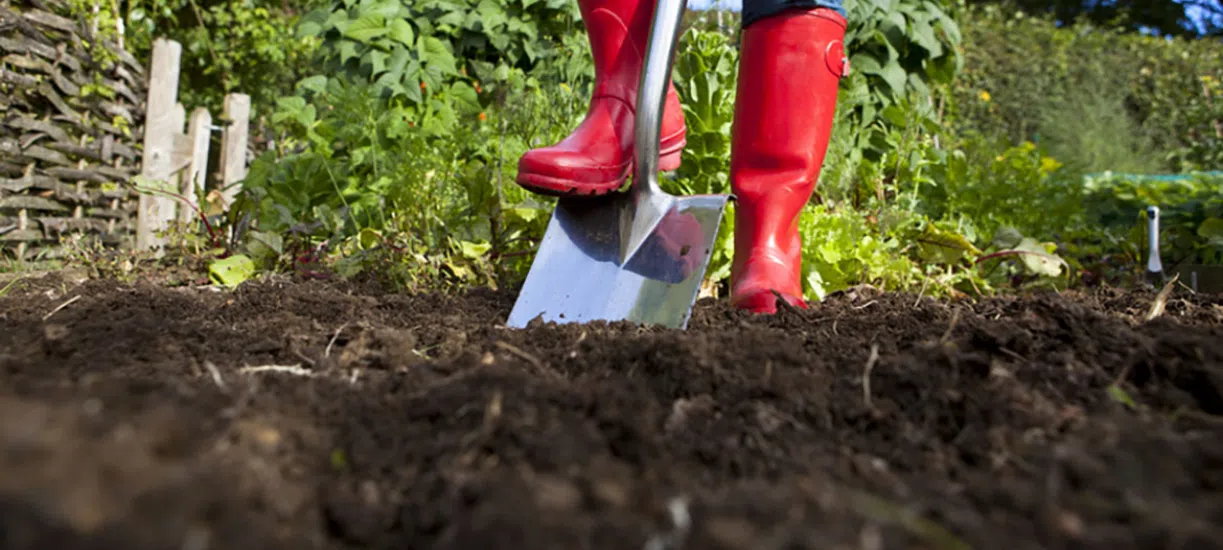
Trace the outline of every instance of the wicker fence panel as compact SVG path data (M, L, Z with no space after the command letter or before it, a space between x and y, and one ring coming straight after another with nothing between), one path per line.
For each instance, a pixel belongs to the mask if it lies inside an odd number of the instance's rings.
M63 17L52 3L35 0L0 1L0 255L30 259L62 256L61 238L74 234L112 246L129 245L136 227L137 196L124 184L139 172L146 83L145 70L136 59L116 45L95 38L86 24ZM90 52L104 50L118 57L117 63L99 60Z

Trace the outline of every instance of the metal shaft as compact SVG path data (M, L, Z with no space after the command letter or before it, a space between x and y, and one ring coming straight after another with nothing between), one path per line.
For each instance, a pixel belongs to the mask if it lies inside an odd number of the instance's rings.
M1163 269L1160 252L1160 209L1156 206L1149 206L1147 210L1148 226L1148 261L1144 279L1147 284L1154 285L1162 284L1166 277Z
M659 144L664 106L680 32L680 27L686 7L686 0L657 0L649 42L638 91L637 110L635 119L636 169L632 188L634 193L662 193L657 178L659 160Z
M1155 273L1163 272L1160 251L1160 209L1155 206L1150 206L1147 211L1148 219L1148 271Z

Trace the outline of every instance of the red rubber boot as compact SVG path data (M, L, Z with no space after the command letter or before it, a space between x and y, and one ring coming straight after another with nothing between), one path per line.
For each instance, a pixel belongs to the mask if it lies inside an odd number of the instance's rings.
M549 195L600 195L619 190L633 169L634 141L634 117L638 90L655 4L654 0L580 0L579 4L591 46L596 78L590 106L583 121L572 134L558 144L529 151L519 160L517 182L528 190ZM686 135L686 129L678 95L672 83L667 92L660 137L660 170L671 171L678 169Z
M731 185L736 196L734 256L731 277L731 304L758 313L776 313L776 291L791 305L805 308L801 278L801 242L798 230L798 216L813 193L826 152L835 111L839 81L848 66L842 49L846 23L843 17L828 8L790 10L749 25L742 34L740 65L732 142Z

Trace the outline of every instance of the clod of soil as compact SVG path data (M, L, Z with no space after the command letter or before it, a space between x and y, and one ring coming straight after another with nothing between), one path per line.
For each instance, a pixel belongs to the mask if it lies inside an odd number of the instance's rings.
M51 278L18 283L0 304L0 548L124 549L623 549L1008 548L1223 548L1223 299L1175 293L1160 318L1144 322L1152 293L1047 294L956 303L856 289L802 311L757 318L708 300L699 304L688 332L609 324L505 329L512 294L404 295L333 283L274 280L248 284L233 292L99 281L73 285Z

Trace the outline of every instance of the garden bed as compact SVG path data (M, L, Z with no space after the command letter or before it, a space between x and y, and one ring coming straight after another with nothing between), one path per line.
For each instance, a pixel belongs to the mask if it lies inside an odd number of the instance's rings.
M509 330L500 327L513 303L512 293L474 292L461 297L400 295L357 286L276 279L246 285L233 292L102 280L76 284L54 276L19 282L0 301L0 540L4 548L246 549L250 548L719 549L881 548L1223 548L1223 299L1177 292L1158 319L1143 321L1155 295L1109 291L950 303L861 289L837 295L807 311L754 319L719 303L701 302L688 332L596 325Z

